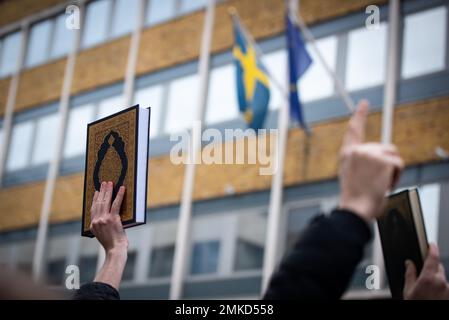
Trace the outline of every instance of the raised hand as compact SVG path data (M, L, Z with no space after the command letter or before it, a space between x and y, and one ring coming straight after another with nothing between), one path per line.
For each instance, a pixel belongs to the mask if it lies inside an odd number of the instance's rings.
M368 102L364 100L360 102L358 107L351 119L340 151L340 164L339 173L341 193L339 207L342 209L347 209L357 214L364 219L368 221L379 216L386 201L386 193L394 188L404 167L404 163L399 155L396 147L390 144L370 143L364 143L365 135L365 127L367 119L368 109Z

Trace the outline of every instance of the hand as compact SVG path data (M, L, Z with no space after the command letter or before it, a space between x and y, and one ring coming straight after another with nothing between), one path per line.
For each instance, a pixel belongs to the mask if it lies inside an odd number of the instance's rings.
M121 186L111 207L111 201L113 190L113 182L102 182L100 190L95 192L91 210L91 220L90 231L94 234L105 250L106 254L110 254L117 251L126 251L128 247L128 240L125 232L119 214L125 191L125 187Z
M368 222L377 217L382 213L382 208L386 201L385 193L394 188L404 167L403 161L401 159L395 146L391 145L376 143L364 143L365 126L368 112L368 101L361 101L357 109L352 117L340 151L340 164L339 173L341 193L339 207L342 209L347 209L357 214Z
M403 295L405 300L416 299L433 299L437 300L445 299L445 300L449 299L449 285L447 282L444 268L440 261L438 247L434 244L430 244L429 247L428 253L421 272L417 279L416 268L413 262L409 260L406 261L405 283L403 291Z

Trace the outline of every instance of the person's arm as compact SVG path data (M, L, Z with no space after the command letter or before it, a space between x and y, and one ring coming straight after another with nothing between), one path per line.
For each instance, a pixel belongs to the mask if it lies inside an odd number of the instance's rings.
M82 286L75 296L75 299L120 299L118 291L127 259L128 240L125 232L123 228L119 214L125 191L123 186L120 188L114 201L111 206L113 187L112 182L103 182L100 191L95 191L91 212L91 231L103 247L105 251L105 260L102 267L92 282Z
M366 222L357 215L350 211L336 209L328 216L321 215L314 219L302 235L291 251L282 261L279 269L272 277L268 288L264 296L265 299L339 299L350 281L356 267L363 256L364 247L371 237L371 232Z
M363 256L363 250L370 237L370 232L367 224L382 213L386 193L394 187L403 168L403 163L394 146L375 143L363 143L368 106L367 102L361 102L357 110L349 122L349 127L345 136L341 150L339 177L341 190L339 208L328 217L322 217L312 222L310 226L306 229L292 251L283 261L271 279L264 297L268 299L336 299L341 297L350 282L353 272Z

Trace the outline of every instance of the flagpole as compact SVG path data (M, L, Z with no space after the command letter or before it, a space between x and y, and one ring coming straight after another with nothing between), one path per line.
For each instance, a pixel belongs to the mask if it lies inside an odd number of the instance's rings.
M200 56L199 67L200 83L199 102L196 114L196 121L192 127L188 160L185 169L184 183L180 208L180 216L178 222L178 227L170 289L170 299L175 300L181 298L182 294L184 278L190 245L190 234L191 216L196 165L201 149L201 130L207 103L210 56L210 50L213 30L215 11L215 0L209 0L206 11L203 32ZM201 124L198 130L197 123Z
M388 17L389 21L388 50L387 56L386 75L383 106L382 117L382 125L381 142L387 144L392 142L392 132L394 111L394 107L396 99L397 89L397 81L399 70L398 64L399 58L400 7L400 0L389 0L389 12ZM382 286L384 279L384 262L379 232L378 228L375 228L375 235L373 249L373 262L379 269L380 282Z
M289 10L290 17L299 27L306 40L311 46L321 63L325 70L333 80L337 91L342 99L349 112L353 113L355 109L355 105L352 99L345 88L341 81L336 74L325 60L317 46L315 38L307 26L298 12L298 10Z
M59 111L59 128L56 135L57 139L56 146L51 160L49 165L41 209L36 242L33 260L33 277L35 281L41 280L44 271L43 267L44 263L49 220L50 217L54 191L59 170L62 154L69 109L70 93L78 50L79 50L81 35L81 29L77 29L73 31L75 35L71 50L68 56L66 63L62 88L61 93ZM83 1L79 2L80 12L80 21L82 21L85 7Z

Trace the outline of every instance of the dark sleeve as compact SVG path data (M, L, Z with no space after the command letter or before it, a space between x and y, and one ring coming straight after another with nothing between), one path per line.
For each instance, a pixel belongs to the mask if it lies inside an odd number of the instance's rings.
M73 299L76 300L120 300L120 296L118 291L113 287L108 284L100 282L92 282L82 285L76 292Z
M367 223L354 213L343 210L335 210L328 216L321 215L315 218L303 233L291 252L284 258L279 267L270 280L264 299L339 299L348 286L356 267L363 257L364 248L371 237L371 232Z

